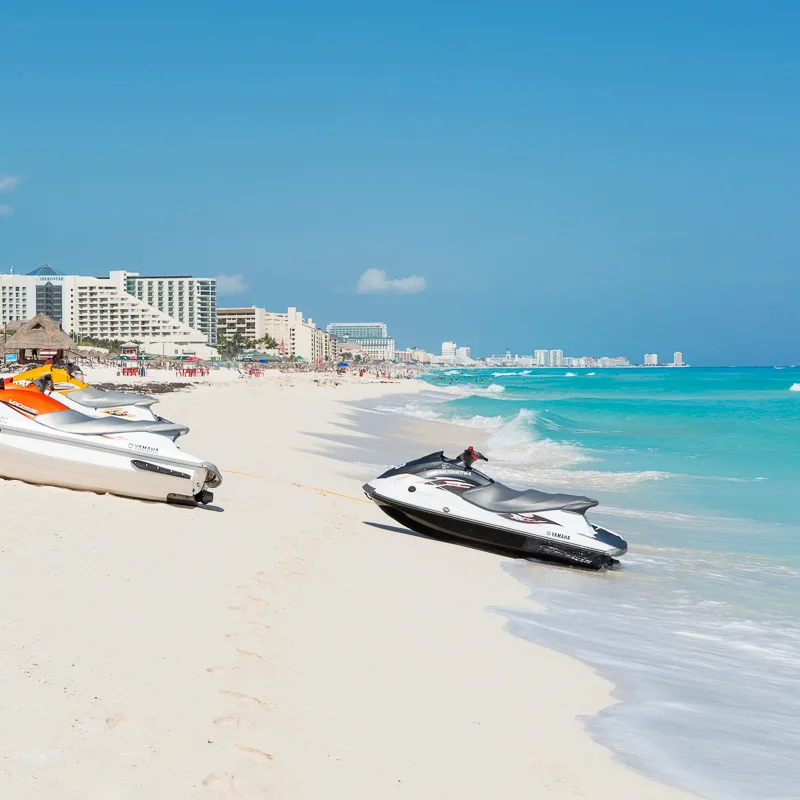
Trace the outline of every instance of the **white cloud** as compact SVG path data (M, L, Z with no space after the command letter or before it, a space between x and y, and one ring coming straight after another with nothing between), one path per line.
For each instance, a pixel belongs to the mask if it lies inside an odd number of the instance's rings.
M0 206L0 217L7 216L13 213L13 206L5 204Z
M403 278L388 278L385 271L373 268L365 271L358 281L357 290L358 294L415 294L425 291L427 287L426 279L422 276L414 275Z
M6 193L15 190L20 184L22 179L18 176L11 175L6 173L0 173L0 193Z
M244 292L249 288L242 274L236 274L234 275L216 275L217 289L218 294L227 295L239 294Z

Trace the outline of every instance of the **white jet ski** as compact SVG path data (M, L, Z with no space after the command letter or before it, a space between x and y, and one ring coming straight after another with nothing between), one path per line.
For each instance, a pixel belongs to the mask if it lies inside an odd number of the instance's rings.
M186 428L166 421L130 420L114 417L94 418L69 407L54 395L46 395L34 384L20 388L12 384L0 384L0 476L29 482L158 501L195 505L210 503L213 499L212 489L221 484L221 474L215 466L179 449L172 439Z
M522 557L536 557L598 569L618 563L616 557L626 554L627 544L621 537L587 520L585 511L597 505L599 501L581 496L547 493L531 489L518 491L499 483L473 467L474 461L487 458L470 447L456 459L447 458L439 451L391 469L363 486L366 495L394 520L414 531L440 538L460 539Z

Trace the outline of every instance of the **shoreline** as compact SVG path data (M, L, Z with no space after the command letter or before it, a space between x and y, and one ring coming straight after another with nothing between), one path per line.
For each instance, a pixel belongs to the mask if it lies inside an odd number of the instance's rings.
M158 412L192 427L181 447L218 463L226 477L215 502L222 511L201 511L0 481L9 518L4 537L6 654L0 663L14 707L0 715L9 750L0 786L8 796L63 797L65 789L84 797L247 798L269 792L282 797L483 797L499 791L515 796L619 798L689 798L615 763L610 751L591 740L578 718L613 704L612 685L576 659L507 634L505 619L490 610L529 602L527 588L504 570L502 557L421 537L399 528L359 494L363 467L346 459L381 437L353 420L353 409L365 401L427 389L421 381L313 383L314 376L284 374L279 380L224 382L159 396ZM398 425L396 436L408 443L412 429Z

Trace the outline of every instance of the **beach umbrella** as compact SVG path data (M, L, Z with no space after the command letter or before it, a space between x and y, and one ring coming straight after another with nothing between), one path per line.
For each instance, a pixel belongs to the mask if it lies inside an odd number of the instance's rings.
M349 368L349 363L345 362L341 362L336 365L339 368Z
M126 361L135 360L131 357L126 355L119 355L110 360L119 361Z

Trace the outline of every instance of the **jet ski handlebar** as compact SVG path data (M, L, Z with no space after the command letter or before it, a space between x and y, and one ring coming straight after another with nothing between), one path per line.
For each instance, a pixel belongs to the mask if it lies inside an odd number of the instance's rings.
M475 450L473 446L469 446L457 459L463 463L467 469L471 469L472 465L479 460L488 461L488 458L481 453Z

